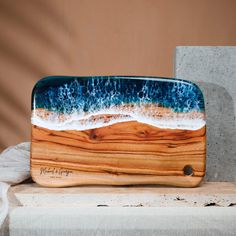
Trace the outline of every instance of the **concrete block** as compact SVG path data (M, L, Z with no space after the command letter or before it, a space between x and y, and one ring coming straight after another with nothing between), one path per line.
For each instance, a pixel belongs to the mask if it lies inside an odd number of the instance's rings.
M205 99L207 122L207 162L206 181L236 181L236 122L235 118L236 110L236 46L180 46L176 48L175 69L175 74L176 78L188 80L196 83L202 89Z

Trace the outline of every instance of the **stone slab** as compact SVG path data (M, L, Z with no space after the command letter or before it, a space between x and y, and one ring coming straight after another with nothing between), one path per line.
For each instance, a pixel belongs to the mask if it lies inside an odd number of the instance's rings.
M235 218L236 220L236 182L228 183L218 182L202 183L201 187L193 188L178 188L158 186L143 186L121 187L89 186L65 188L45 188L33 183L23 184L11 187L9 197L10 203L14 205L9 215L9 227L6 235L19 235L26 236L43 235L47 236L56 235L141 235L199 235L235 235L236 229Z
M175 77L195 82L202 89L205 99L207 122L207 162L206 181L236 181L236 121L235 117L236 111L236 46L176 46L175 71Z
M165 208L159 207L128 208L112 207L95 208L61 207L54 208L46 207L23 207L13 210L10 216L10 236L26 236L43 235L47 236L56 235L58 236L63 235L107 235L111 236L116 235L175 235L179 236L212 235L235 235L236 229L235 218L236 220L236 208L190 208L173 208L169 207Z
M150 186L120 187L86 186L82 187L64 188L45 188L35 184L30 184L20 185L12 188L16 198L22 206L33 207L94 207L95 209L98 207L196 207L213 206L236 207L236 182L232 183L225 183L221 182L219 183L214 182L210 183L203 183L200 187L194 188L176 188L172 187Z

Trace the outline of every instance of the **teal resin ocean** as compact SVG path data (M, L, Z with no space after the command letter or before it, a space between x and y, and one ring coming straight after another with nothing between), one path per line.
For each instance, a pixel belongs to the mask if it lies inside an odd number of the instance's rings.
M83 130L90 128L95 128L113 123L131 120L135 120L162 128L197 129L205 125L204 110L204 101L203 96L199 88L193 83L182 80L151 77L119 76L102 76L86 77L64 76L50 76L39 81L33 89L32 98L32 110L35 111L32 116L32 123L46 128L58 130L69 129ZM102 119L92 122L90 117L101 114L120 115L109 122L105 123ZM160 112L162 108L166 108L167 113ZM47 115L43 114L48 111Z

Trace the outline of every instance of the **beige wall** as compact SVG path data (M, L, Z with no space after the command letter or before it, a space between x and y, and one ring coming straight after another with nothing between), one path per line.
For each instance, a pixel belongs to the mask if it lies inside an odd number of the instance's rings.
M236 0L230 0L95 0L0 0L0 149L30 139L30 107L31 91L35 82L44 76L57 74L68 75L140 75L173 76L173 59L175 46L180 45L236 45Z

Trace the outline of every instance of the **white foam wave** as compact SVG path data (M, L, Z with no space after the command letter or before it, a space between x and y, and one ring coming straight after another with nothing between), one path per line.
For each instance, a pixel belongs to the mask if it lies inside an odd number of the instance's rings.
M108 110L101 110L93 113L87 114L81 114L73 113L73 114L61 117L56 113L50 113L47 118L43 118L37 114L37 112L33 111L31 120L32 124L45 128L53 130L80 130L80 131L108 126L117 123L132 121L138 121L138 122L154 126L159 128L172 129L197 130L201 128L205 125L205 121L202 115L189 115L189 113L183 114L185 113L173 115L173 113L167 114L162 117L158 117L148 116L139 112L133 112L125 111L125 109L117 111L117 109L110 109Z

